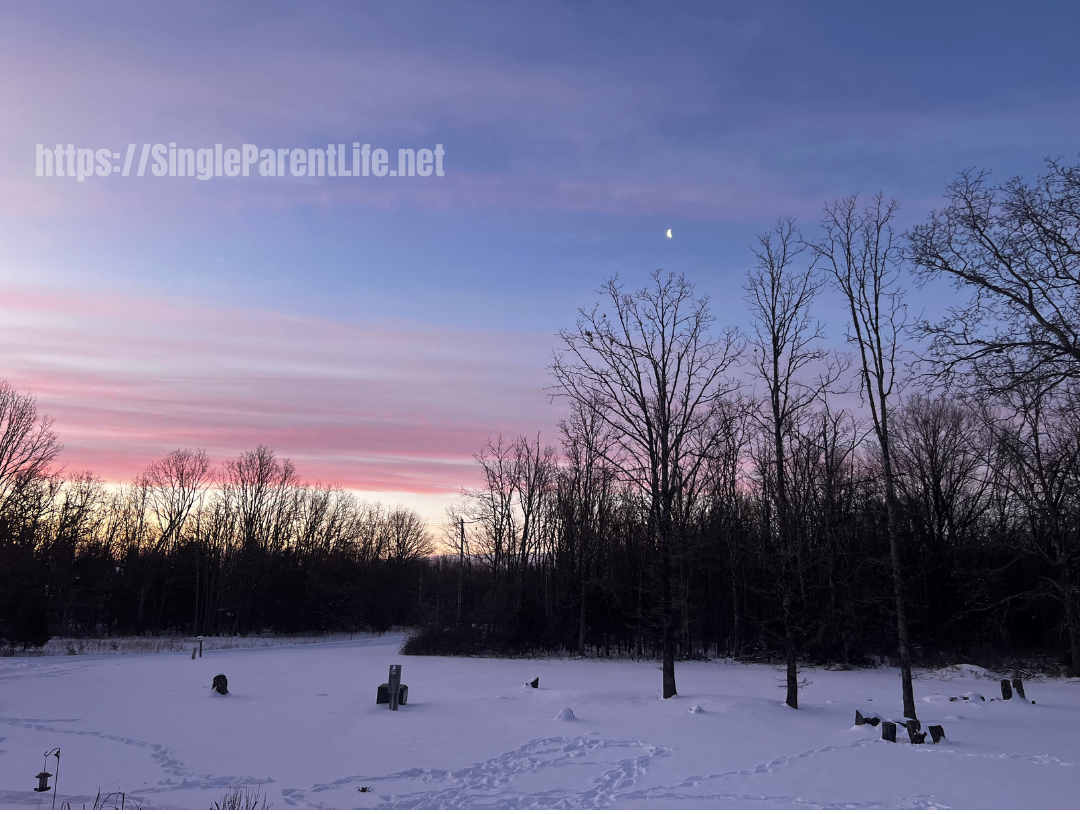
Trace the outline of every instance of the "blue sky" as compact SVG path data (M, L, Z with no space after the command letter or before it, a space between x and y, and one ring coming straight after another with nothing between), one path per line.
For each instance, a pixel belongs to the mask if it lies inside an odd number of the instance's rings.
M205 446L220 459L262 440L299 462L302 474L437 508L473 475L469 458L489 434L540 430L555 441L543 370L555 337L612 271L637 284L657 266L684 272L712 299L722 321L746 324L741 288L754 236L790 214L812 232L823 202L845 194L884 192L901 200L905 225L924 219L956 172L972 165L1032 177L1047 157L1080 153L1080 62L1074 54L1080 7L1074 3L682 3L232 3L6 3L0 3L0 184L0 282L4 287L2 377L34 393L57 422L72 463L120 480L176 446ZM445 146L444 178L90 178L86 182L34 176L34 145L60 142L95 148L175 141L182 146L316 147L353 140L389 148ZM941 309L942 295L911 290L912 308ZM837 308L821 303L831 337L843 335Z

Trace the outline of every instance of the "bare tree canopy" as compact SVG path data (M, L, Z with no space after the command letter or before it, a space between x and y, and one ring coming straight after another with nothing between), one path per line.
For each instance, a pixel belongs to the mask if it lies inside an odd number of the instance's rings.
M1049 160L1047 173L1030 184L1019 178L993 185L987 171L965 171L946 188L948 206L908 233L910 255L917 275L925 281L944 277L971 297L965 305L950 309L947 318L935 324L924 322L918 327L931 341L931 358L939 375L948 380L959 374L973 374L979 384L992 390L1008 389L1020 383L1039 382L1048 387L1062 381L1080 379L1080 166Z
M434 545L423 518L415 510L402 506L396 506L388 512L385 522L385 531L387 538L388 557L396 563L401 563L430 556L433 552Z
M19 393L5 380L0 380L0 515L20 492L44 476L62 449L52 428L52 421L46 416L38 417L36 401L32 395Z
M889 542L905 717L916 718L912 681L910 641L898 526L900 522L891 446L891 413L898 383L898 358L907 317L900 280L902 255L892 227L899 203L878 193L869 205L861 208L855 195L826 206L822 223L824 237L811 246L819 262L831 273L837 291L843 296L849 311L849 341L855 346L860 364L862 392L868 405L879 448L885 491L886 521Z
M798 709L797 649L794 614L798 596L796 581L796 527L792 515L795 508L788 485L787 449L800 417L815 400L836 371L828 371L815 387L802 380L809 365L826 362L827 354L817 344L824 334L811 315L811 306L823 284L812 263L797 269L796 262L806 248L793 219L781 219L772 231L759 236L754 252L758 263L749 271L745 286L752 323L749 347L755 378L764 385L766 399L758 411L764 434L770 438L772 458L764 468L763 485L771 500L762 501L775 513L775 523L770 523L779 559L779 585L787 664L787 705Z
M178 537L192 509L211 483L211 465L204 450L177 449L161 459L152 462L137 480L137 484L147 490L147 500L157 522L160 533L159 545L164 546L169 540Z
M708 426L712 410L734 387L724 376L742 350L737 330L728 328L715 338L708 334L713 322L707 297L696 298L693 286L683 277L657 270L651 274L652 286L627 294L617 276L610 278L601 290L610 302L582 310L575 329L559 332L565 350L557 354L551 369L557 383L551 391L597 413L614 434L609 459L622 473L662 497L673 495L701 467L714 440L702 432Z
M577 407L594 412L611 431L612 443L603 455L648 502L651 532L661 558L661 637L663 641L663 697L675 696L675 622L672 595L672 560L677 539L676 526L720 440L713 431L713 416L722 399L735 388L724 376L742 349L737 332L731 328L714 337L709 333L713 320L706 297L696 297L694 287L683 277L657 270L651 274L651 285L631 294L624 290L617 276L610 278L601 290L607 302L581 311L575 329L560 331L563 347L550 367L555 378L554 395L567 397Z

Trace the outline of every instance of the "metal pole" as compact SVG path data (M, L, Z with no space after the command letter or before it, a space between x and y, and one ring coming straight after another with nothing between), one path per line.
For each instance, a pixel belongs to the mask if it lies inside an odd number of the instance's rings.
M401 665L391 665L390 668L388 683L389 701L389 709L394 710L398 710L398 702L400 689L401 675Z
M52 808L55 808L56 790L57 792L59 774L60 756L60 749L56 748L54 751L57 762L57 769L53 789L54 792L52 802Z

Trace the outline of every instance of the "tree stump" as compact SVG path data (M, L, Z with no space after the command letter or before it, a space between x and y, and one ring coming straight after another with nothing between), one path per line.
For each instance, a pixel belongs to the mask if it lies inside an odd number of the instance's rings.
M896 742L896 723L888 721L883 721L881 725L882 727L882 739L894 743Z
M922 732L918 732L910 735L911 743L914 745L925 744L926 733Z
M855 721L856 725L864 725L864 724L876 727L882 721L877 717L864 717L860 711L856 710L856 716Z
M942 725L932 725L927 728L934 744L936 744L944 738L944 730Z
M1012 686L1019 697L1026 700L1025 692L1022 680L1018 675L1012 679Z
M1008 679L1001 679L1001 688L1002 696L1003 700L1010 700L1012 697L1012 690L1009 683Z
M907 730L912 743L920 743L924 741L915 739L921 734L921 723L916 719L907 719L904 724ZM922 738L926 738L924 734Z
M228 686L227 677L223 674L218 674L213 678L212 689L218 692L219 694L224 695L228 694Z

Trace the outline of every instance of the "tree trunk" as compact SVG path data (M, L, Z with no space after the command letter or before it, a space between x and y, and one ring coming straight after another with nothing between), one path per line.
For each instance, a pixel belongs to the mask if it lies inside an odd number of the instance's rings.
M581 658L585 656L586 630L586 580L583 572L581 577L580 592L579 626L578 635L578 654Z
M1071 672L1074 677L1080 677L1080 609L1074 595L1065 597L1065 620L1070 644L1071 666ZM1065 579L1069 581L1066 585L1071 585L1071 574L1066 573Z
M784 625L785 630L786 672L786 697L785 704L794 709L798 709L797 651L791 615L790 578L785 574L785 581L789 583L785 587L785 595L783 601Z
M910 643L907 620L903 577L900 563L898 539L896 529L895 493L887 437L882 445L886 495L887 521L897 621L898 641L904 710L905 718L917 719L915 707L911 673Z
M662 651L663 686L663 698L667 699L677 694L675 675L675 640L674 607L672 592L672 579L669 546L669 542L666 538L662 543L662 633L661 637Z

